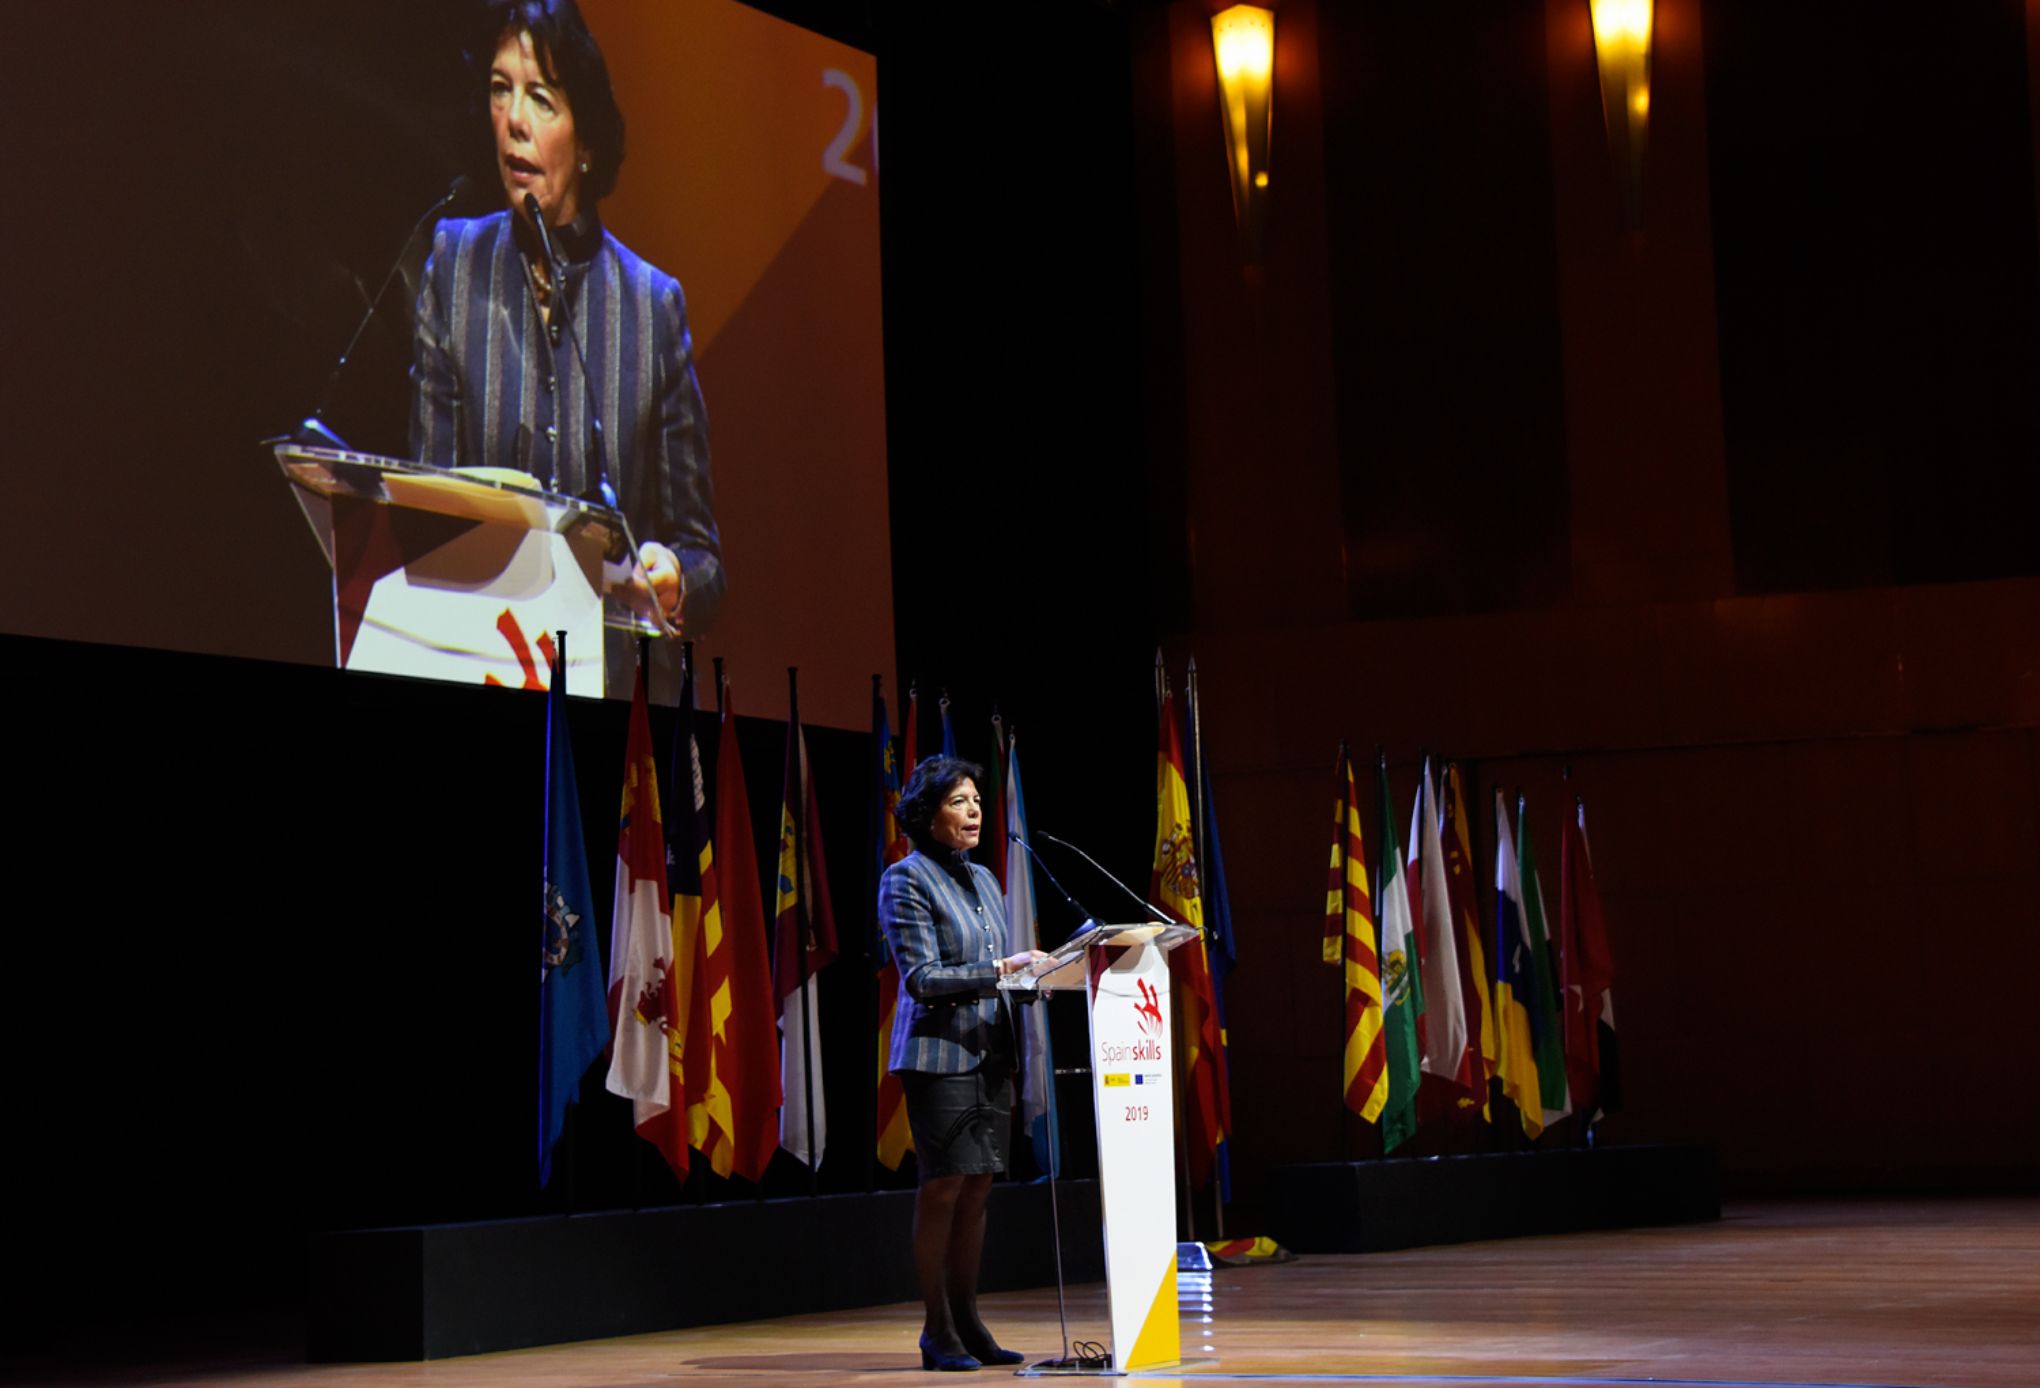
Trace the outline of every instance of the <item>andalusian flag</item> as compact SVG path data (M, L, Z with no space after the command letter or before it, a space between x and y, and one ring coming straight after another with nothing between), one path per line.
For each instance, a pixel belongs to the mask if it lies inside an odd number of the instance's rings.
M1487 956L1489 952L1478 905L1470 829L1460 770L1456 764L1447 764L1444 775L1442 838L1451 916L1457 927L1463 997L1469 1000L1466 1012L1469 1051L1466 1064L1457 1081L1478 1097L1484 1118L1490 1118L1489 1081L1497 1071L1497 1041Z
M1619 1107L1620 1097L1612 987L1614 968L1587 842L1584 804L1576 798L1574 816L1568 820L1562 843L1560 905L1560 967L1565 1018L1565 1045L1570 1094L1575 1109L1591 1122Z
M1220 1028L1202 933L1174 949L1168 957L1183 1005L1183 1091L1186 1099L1183 1123L1191 1187L1200 1189L1211 1177L1215 1153L1230 1131L1229 1097L1224 1069ZM1203 916L1183 759L1173 713L1173 696L1163 693L1157 764L1157 826L1149 900L1171 917L1202 930Z
M683 1042L673 923L669 914L664 841L655 762L652 753L644 666L639 662L631 710L619 824L612 925L608 999L614 1038L606 1084L609 1091L632 1101L636 1131L659 1148L678 1179L685 1180L689 1165L684 1116L685 1091L681 1053Z
M779 1143L778 1120L782 1099L773 976L733 696L726 680L717 757L714 841L723 847L719 873L721 937L706 953L706 991L710 999L714 1043L712 1096L727 1104L727 1112L711 1104L708 1141L702 1145L718 1175L736 1174L756 1183L761 1180Z
M1544 1105L1542 1117L1546 1127L1572 1112L1567 1086L1562 1017L1558 1004L1555 961L1540 876L1537 868L1524 801L1519 795L1517 820L1519 872L1525 910L1526 932L1530 940L1533 979L1532 1018L1540 1096Z
M896 1170L913 1145L905 1111L902 1081L889 1070L890 1038L897 1009L899 982L897 965L891 955L883 927L874 917L873 956L876 969L877 1010L876 1043L876 1106L877 1158L886 1168ZM878 863L879 873L911 852L911 844L898 825L898 805L903 785L901 760L891 736L884 696L874 679L874 739L877 762L878 817L879 821ZM911 748L913 715L910 695L907 739Z
M827 884L817 807L797 705L790 702L780 832L773 978L780 1005L782 1111L780 1145L805 1164L818 1169L826 1147L826 1112L823 1095L822 1050L816 974L837 956L837 943Z
M1344 742L1339 747L1335 786L1334 819L1323 948L1325 962L1343 966L1345 1017L1342 1086L1347 1106L1369 1122L1379 1118L1389 1098L1389 1084L1380 974L1355 778Z
M1518 1107L1524 1132L1533 1139L1544 1129L1533 1015L1536 978L1533 943L1528 930L1517 857L1502 792L1497 787L1494 797L1497 839L1496 868L1497 919L1494 1002L1497 1037L1497 1072L1504 1094Z
M1017 736L1007 737L999 729L1008 762L1003 784L1004 816L999 822L1005 841L1005 853L994 855L1005 867L1006 951L1009 955L1040 947L1032 868L1021 842L1029 836L1017 754ZM1018 1006L1020 1033L1020 1126L1032 1145L1037 1167L1045 1176L1059 1174L1060 1147L1053 1078L1048 1065L1047 1009L1040 1003Z
M1410 854L1413 912L1420 941L1419 954L1423 962L1423 1070L1446 1081L1460 1083L1467 1065L1468 1031L1461 972L1440 827L1439 805L1427 756L1423 763L1412 820Z
M1423 1010L1421 974L1402 854L1394 832L1395 814L1384 758L1379 764L1379 795L1384 848L1381 866L1381 909L1380 984L1385 1020L1388 1096L1382 1119L1383 1150L1390 1153L1416 1132L1416 1098L1421 1079L1421 1052L1418 1039L1418 1019Z
M547 746L545 768L544 907L541 940L539 1123L538 1156L540 1188L549 1183L552 1152L564 1128L566 1108L577 1099L582 1078L610 1041L604 1006L605 979L592 917L592 897L566 713L566 643L560 632L546 706Z

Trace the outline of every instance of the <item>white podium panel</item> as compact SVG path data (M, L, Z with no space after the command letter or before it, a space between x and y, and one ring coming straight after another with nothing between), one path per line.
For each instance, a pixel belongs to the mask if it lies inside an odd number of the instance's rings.
M1094 948L1090 976L1092 1067L1112 1344L1115 1368L1129 1372L1178 1362L1181 1356L1176 1267L1175 1183L1170 977L1165 951L1153 943L1135 943L1123 949Z

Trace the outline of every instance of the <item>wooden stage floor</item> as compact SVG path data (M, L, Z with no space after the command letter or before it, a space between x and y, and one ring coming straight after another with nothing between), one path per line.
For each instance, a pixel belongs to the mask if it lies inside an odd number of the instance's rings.
M1315 1257L1282 1266L1216 1272L1207 1313L1186 1286L1183 1368L1135 1376L1141 1384L1360 1383L1376 1387L1502 1384L1915 1385L1936 1388L2040 1388L2040 1199L1941 1200L1731 1203L1721 1224L1514 1240L1359 1256ZM72 1383L221 1383L243 1388L465 1388L469 1385L550 1388L720 1382L786 1388L935 1382L916 1368L917 1306L898 1305L417 1364L315 1365L246 1362L123 1370L72 1365L60 1378ZM1060 1351L1053 1291L988 1296L986 1316L1004 1342L1037 1358ZM1099 1336L1103 1323L1102 1288L1088 1285L1072 1292L1072 1326Z

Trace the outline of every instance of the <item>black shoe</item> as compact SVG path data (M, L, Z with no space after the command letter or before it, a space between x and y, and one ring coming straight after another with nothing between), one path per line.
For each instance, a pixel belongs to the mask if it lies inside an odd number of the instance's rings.
M961 1337L968 1352L984 1365L998 1365L1017 1364L1023 1362L1025 1357L1022 1353L1001 1347L992 1338L988 1331L980 1331L977 1335L965 1334Z
M981 1360L959 1350L953 1351L933 1346L928 1336L925 1332L920 1338L921 1365L923 1370L932 1371L955 1372L973 1371L982 1367ZM1000 1362L1018 1362L1017 1354L1013 1360Z

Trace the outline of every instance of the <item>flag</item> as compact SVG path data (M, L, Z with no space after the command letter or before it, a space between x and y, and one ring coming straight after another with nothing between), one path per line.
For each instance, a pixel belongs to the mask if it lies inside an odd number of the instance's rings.
M1457 1081L1478 1097L1484 1118L1490 1117L1488 1083L1496 1072L1496 1040L1499 1032L1494 1024L1486 944L1480 921L1470 831L1460 770L1456 764L1447 764L1444 775L1441 831L1451 915L1457 927L1462 997L1469 1001L1465 1013L1468 1035L1467 1065Z
M1383 844L1380 881L1380 984L1386 1042L1388 1097L1381 1121L1384 1153L1391 1152L1416 1133L1416 1094L1421 1082L1421 1053L1418 1041L1418 1021L1423 1009L1422 983L1404 864L1394 831L1395 815L1384 758L1377 767Z
M1540 1096L1543 1103L1543 1122L1546 1127L1571 1113L1562 1033L1563 1023L1556 986L1556 964L1542 890L1523 799L1518 796L1517 851L1533 977L1532 1018Z
M1568 819L1561 846L1560 965L1565 1016L1565 1045L1570 1095L1575 1109L1591 1122L1620 1106L1619 1073L1612 995L1613 964L1586 838L1584 803L1576 798L1574 815Z
M1220 1028L1202 934L1178 946L1167 956L1185 1008L1183 1027L1184 1130L1191 1187L1201 1188L1212 1174L1214 1156L1230 1130L1229 1098L1223 1066ZM1201 930L1203 921L1197 866L1192 840L1186 777L1173 712L1173 696L1163 693L1157 762L1157 826L1149 900L1167 915Z
M1464 996L1440 827L1438 800L1427 756L1421 771L1411 829L1412 913L1417 927L1423 971L1423 1070L1444 1080L1459 1083L1467 1071L1468 1031Z
M1347 1106L1367 1121L1378 1119L1388 1101L1389 1087L1380 973L1355 780L1347 748L1342 741L1338 754L1323 956L1326 963L1343 966L1345 1010L1342 1086Z
M1020 1026L1020 1119L1022 1132L1031 1143L1037 1167L1045 1176L1059 1174L1060 1149L1053 1076L1050 1072L1046 1008L1039 1002L1018 1007ZM1028 835L1015 737L1002 737L1008 762L1004 783L1004 817L1000 820L1006 840L1004 860L1008 955L1039 948L1038 920L1031 866L1021 843Z
M681 1025L674 928L669 912L664 837L649 723L646 671L639 662L627 738L613 904L608 1002L613 1038L606 1088L632 1101L635 1129L658 1147L678 1178L685 1180L689 1164L684 1117L685 1095L681 1051L685 1035Z
M827 888L817 806L797 706L790 706L780 832L773 977L780 1006L782 1108L779 1145L812 1168L819 1168L826 1145L826 1113L823 1095L821 1032L816 973L836 958L837 942Z
M564 1127L566 1108L576 1100L581 1080L609 1041L604 1005L605 980L592 918L592 898L566 712L566 635L561 632L547 694L546 823L544 842L544 911L542 927L538 1164L541 1189L550 1181L552 1152Z
M1495 954L1494 1018L1497 1032L1497 1073L1504 1095L1517 1105L1525 1135L1535 1139L1544 1129L1533 1017L1535 986L1534 950L1528 930L1517 856L1502 793L1497 787L1494 797L1497 836L1496 869L1497 916Z
M889 1069L891 1032L897 1008L900 977L881 925L874 914L873 953L877 990L876 1061L876 1149L879 1162L895 1171L913 1145L904 1104L903 1084ZM898 824L898 805L903 785L900 758L892 740L884 696L874 681L874 741L877 758L877 785L880 829L877 855L879 872L906 856L911 846ZM910 701L908 736L911 744L912 713Z
M708 1152L715 1172L760 1182L778 1145L778 1115L782 1100L773 980L748 798L738 740L733 697L725 681L717 761L714 841L723 847L718 877L721 937L706 953L706 992L710 1000L713 1039L713 1093L720 1096L710 1108Z
M941 755L952 758L957 756L954 732L950 714L950 702L946 689L941 692L938 704L941 727Z
M657 1144L676 1139L710 1156L711 1168L724 1177L731 1173L731 1107L728 1082L718 1055L718 1018L727 1011L730 946L725 929L695 714L693 645L683 645L682 693L675 726L670 805L662 801L666 831L666 875L671 898L671 927L674 949L679 1040L678 1067L674 1072L674 1109L657 1122L654 1133L639 1131ZM669 1124L684 1131L684 1139L657 1131Z
M1194 657L1188 665L1187 706L1190 726L1190 754L1196 769L1197 798L1195 803L1202 895L1205 916L1207 956L1219 1027L1220 1061L1230 1093L1229 1046L1225 990L1236 961L1236 938L1230 914L1227 885L1212 794L1210 767L1204 739ZM1232 1198L1230 1168L1231 1123L1218 1155L1220 1199L1229 1204Z
M992 715L992 756L986 766L986 785L982 787L982 823L993 828L993 832L1002 835L1008 818L1005 779L1007 769L1008 745L1003 719L995 709ZM1008 852L993 851L988 854L991 868L1002 892L1006 890Z

